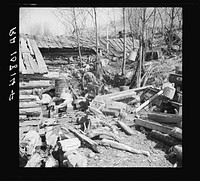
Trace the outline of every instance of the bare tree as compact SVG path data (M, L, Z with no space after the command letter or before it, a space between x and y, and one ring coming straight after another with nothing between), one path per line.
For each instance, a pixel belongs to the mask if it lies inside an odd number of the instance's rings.
M75 8L72 9L73 13L73 17L75 26L76 35L77 35L78 46L79 56L81 63L82 66L82 60L81 51L80 42L78 28L77 24L77 20L76 15Z

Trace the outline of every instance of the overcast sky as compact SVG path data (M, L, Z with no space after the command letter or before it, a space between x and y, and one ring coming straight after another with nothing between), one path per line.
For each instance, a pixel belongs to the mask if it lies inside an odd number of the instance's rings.
M60 35L65 33L66 31L65 27L63 25L54 14L53 11L56 8L20 8L20 33L26 33L30 34L30 27L35 25L36 24L40 23L43 27L45 23L46 24L53 35ZM102 8L97 8L97 17L98 25L99 27L104 26L105 26L108 20L108 16L107 13L108 9L109 9L109 15L110 19L114 19L117 21L121 18L122 14L120 13L122 12L121 8ZM91 18L88 17L88 19L85 23L88 28L92 28L94 25L94 23ZM115 14L113 14L113 9L114 9Z

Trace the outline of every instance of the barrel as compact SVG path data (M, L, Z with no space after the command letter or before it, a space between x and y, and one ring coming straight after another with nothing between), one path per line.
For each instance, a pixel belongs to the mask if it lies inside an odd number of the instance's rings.
M64 92L68 87L67 80L64 78L56 78L55 81L55 96L60 98L62 92Z

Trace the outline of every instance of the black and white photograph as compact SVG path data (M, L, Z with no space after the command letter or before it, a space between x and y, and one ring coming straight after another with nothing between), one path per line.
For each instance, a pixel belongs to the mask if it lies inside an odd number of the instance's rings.
M133 168L144 167L178 168L182 167L182 58L183 8L178 6L168 7L88 7L19 7L19 58L19 167L100 167L129 167ZM16 73L11 73L9 86L13 86L16 82L15 77ZM10 72L16 69L15 58L11 58ZM10 32L11 39L15 34L15 27ZM12 89L9 99L10 102L15 94ZM13 52L10 56L14 57L17 52ZM14 37L9 43L15 42Z

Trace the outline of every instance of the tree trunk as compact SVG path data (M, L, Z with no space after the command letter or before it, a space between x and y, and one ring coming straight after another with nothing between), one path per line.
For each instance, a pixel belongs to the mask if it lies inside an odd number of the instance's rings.
M142 27L141 42L140 56L139 69L137 83L137 87L140 87L141 79L141 71L143 70L141 70L143 62L144 52L144 36L145 30L144 32L145 26L145 20L146 8L144 8L143 11Z
M80 38L79 36L77 23L76 19L76 15L75 8L73 8L73 12L75 24L76 32L78 44L78 48L79 54L81 65L82 67L82 59L81 56L82 58L81 54L80 41L79 37Z
M151 42L151 46L153 44L154 30L155 26L155 18L156 12L156 8L154 8L154 15L153 22L152 33ZM152 49L151 61L152 59L153 61L153 46L151 47Z
M125 69L126 59L126 10L127 9L123 8L123 22L124 36L124 41L123 52L123 56L122 71L122 75L126 74L125 73Z
M96 38L96 59L98 63L98 30L97 21L96 8L94 8L95 24L95 28Z

